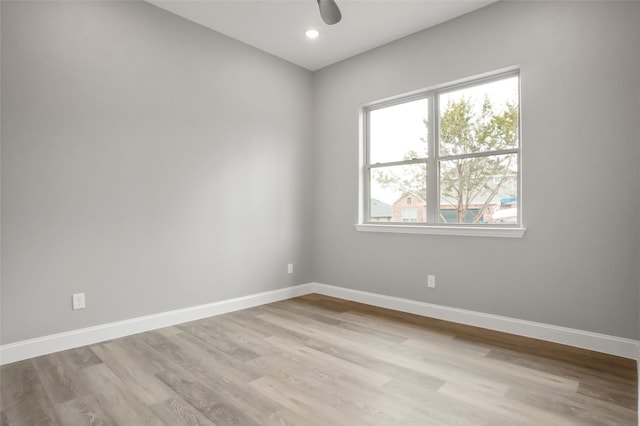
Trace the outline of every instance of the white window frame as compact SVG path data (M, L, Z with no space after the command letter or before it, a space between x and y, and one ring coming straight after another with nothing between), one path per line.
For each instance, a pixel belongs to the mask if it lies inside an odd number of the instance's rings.
M438 134L438 99L441 94L511 77L518 76L519 86L521 81L519 69L511 69L429 89L366 105L361 108L361 142L359 220L355 226L357 231L444 235L522 238L526 230L522 222L522 150L521 113L519 113L518 138L518 147L510 149L446 156L439 157L437 140ZM440 223L433 219L438 217L439 201L439 161L502 155L503 154L516 154L518 159L517 174L518 198L517 203L518 215L517 224L452 224ZM426 158L371 164L369 160L369 113L375 110L414 101L421 99L428 99L428 154ZM371 170L376 168L412 164L425 164L427 168L426 197L428 223L408 222L395 222L382 224L369 221ZM521 94L518 86L518 107L521 111Z

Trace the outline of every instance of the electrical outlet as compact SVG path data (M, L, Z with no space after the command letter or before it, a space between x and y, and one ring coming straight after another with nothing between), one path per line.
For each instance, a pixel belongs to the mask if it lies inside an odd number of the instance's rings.
M291 263L290 262L287 266L287 270L288 274L293 274L293 264Z
M428 275L428 277L427 284L428 288L435 288L436 286L435 279L435 275Z
M86 307L85 304L85 294L83 293L72 294L72 309L75 310L83 309Z

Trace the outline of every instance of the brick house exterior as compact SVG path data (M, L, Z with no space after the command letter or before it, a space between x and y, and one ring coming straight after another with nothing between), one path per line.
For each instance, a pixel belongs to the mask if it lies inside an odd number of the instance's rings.
M405 192L392 206L392 213L391 222L426 222L426 201L420 195L409 192Z

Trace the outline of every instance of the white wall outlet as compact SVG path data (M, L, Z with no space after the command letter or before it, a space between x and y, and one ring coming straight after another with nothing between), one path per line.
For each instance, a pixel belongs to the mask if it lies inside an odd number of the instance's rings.
M83 293L72 294L72 306L73 310L83 309L86 307L85 304L85 294Z
M293 274L293 264L291 263L290 262L287 266L287 270L288 274Z
M428 277L427 284L428 288L435 288L436 286L435 279L435 275L428 275Z

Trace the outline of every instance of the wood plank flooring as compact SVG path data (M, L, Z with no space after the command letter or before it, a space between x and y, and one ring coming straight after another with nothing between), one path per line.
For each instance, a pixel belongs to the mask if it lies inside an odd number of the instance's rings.
M634 361L536 340L440 321L318 295L310 295L1 366L0 422L1 426L77 425L323 425L637 425L637 373Z

